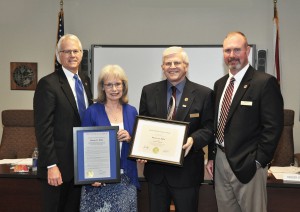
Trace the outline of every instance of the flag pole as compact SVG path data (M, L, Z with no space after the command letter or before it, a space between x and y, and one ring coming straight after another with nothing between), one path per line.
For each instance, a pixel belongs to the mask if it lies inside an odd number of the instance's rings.
M56 37L57 37L56 41L56 45L59 40L64 34L64 17L63 4L63 0L60 0L60 10L58 14L58 20L57 33ZM61 68L61 64L57 61L56 55L55 54L54 65L54 70L56 71Z
M280 41L279 30L279 23L277 7L277 0L273 0L274 4L274 19L273 17L274 25L274 61L275 59L274 64L275 74L278 82L280 85L281 79L280 61L280 60L279 39Z

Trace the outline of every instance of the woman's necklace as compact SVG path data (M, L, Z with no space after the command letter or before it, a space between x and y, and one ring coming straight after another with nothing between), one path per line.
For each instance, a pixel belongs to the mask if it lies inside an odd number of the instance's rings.
M118 117L112 114L108 115L110 116L109 119L112 119L114 123L117 123L118 121Z
M105 104L105 109L107 114L110 121L111 122L116 123L121 122L123 117L122 114L122 109L121 105L113 108L114 107L110 107L106 105Z

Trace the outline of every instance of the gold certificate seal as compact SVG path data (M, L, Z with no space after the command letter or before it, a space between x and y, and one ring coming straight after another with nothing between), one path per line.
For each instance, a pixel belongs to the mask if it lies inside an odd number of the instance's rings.
M153 153L157 154L159 152L159 148L158 147L154 147L152 151L153 151Z
M90 179L91 178L94 176L94 172L92 171L87 171L87 175Z

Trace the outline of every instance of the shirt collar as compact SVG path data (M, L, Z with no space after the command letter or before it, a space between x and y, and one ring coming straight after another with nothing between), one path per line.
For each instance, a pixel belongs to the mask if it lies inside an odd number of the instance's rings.
M175 86L177 90L181 93L183 92L184 87L186 83L186 77L184 80L179 83ZM169 91L173 85L167 80L167 90Z
M67 78L73 78L74 75L73 72L70 71L62 66L63 71L65 74ZM78 71L75 73L78 74Z
M235 75L232 75L230 71L229 72L229 79L232 77L234 77L236 82L241 82L241 81L244 76L250 65L249 63Z

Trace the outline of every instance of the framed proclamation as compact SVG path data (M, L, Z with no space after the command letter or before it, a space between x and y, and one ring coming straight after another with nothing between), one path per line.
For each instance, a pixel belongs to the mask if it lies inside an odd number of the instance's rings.
M171 165L182 166L183 164L183 158L184 152L182 148L186 141L187 137L188 123L186 122L172 121L163 119L147 117L143 116L137 116L133 136L133 141L129 156L130 158L141 159L154 162L163 163Z
M117 139L117 132L119 128L115 126L107 126L103 127L73 127L73 137L74 159L74 183L78 185L91 184L95 182L106 183L120 182L120 148L119 143Z

